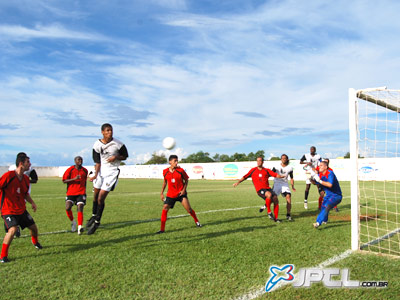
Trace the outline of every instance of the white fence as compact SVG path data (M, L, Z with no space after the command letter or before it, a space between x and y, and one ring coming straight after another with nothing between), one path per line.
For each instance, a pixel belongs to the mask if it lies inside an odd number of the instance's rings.
M251 168L256 166L256 161L250 162L207 163L200 163L180 164L181 167L185 169L191 179L210 179L221 180L238 179L248 172ZM400 158L377 158L375 159L363 159L359 160L359 173L362 179L367 180L399 180L400 176L397 172L400 168ZM162 170L168 167L168 165L126 165L120 167L120 178L162 178ZM331 159L330 166L340 181L350 181L350 161L346 159ZM61 177L65 171L69 166L64 166L60 167L35 167L39 177ZM291 160L290 163L294 169L294 179L303 181L306 179L302 164L301 166L298 160ZM265 161L264 166L271 169L280 165L280 161ZM1 175L9 169L5 167L0 167ZM94 170L93 166L85 166L89 171Z

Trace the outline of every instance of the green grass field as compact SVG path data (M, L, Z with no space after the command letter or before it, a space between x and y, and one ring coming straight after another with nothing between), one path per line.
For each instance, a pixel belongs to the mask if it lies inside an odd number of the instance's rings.
M204 227L198 229L191 218L179 203L169 212L165 235L155 235L159 229L162 204L159 198L161 180L121 179L117 188L107 198L101 226L92 237L64 231L70 229L70 222L66 217L64 204L65 187L59 178L42 178L32 189L32 196L38 206L38 211L32 214L42 235L38 238L44 248L38 252L32 245L26 229L22 233L23 237L14 240L9 251L10 264L0 264L0 299L232 299L263 287L270 276L268 267L275 265L294 264L296 268L316 266L329 258L342 253L350 248L350 203L348 182L341 183L345 198L339 207L340 212L331 212L329 223L317 230L311 226L317 214L317 190L313 186L309 199L309 210L303 209L304 182L296 182L297 192L293 193L293 222L274 223L267 218L265 212L261 214L257 210L263 203L248 180L236 188L232 187L232 181L191 181L188 188L190 202ZM261 299L398 299L400 288L400 261L391 257L356 253L330 267L349 268L352 280L389 281L387 289L329 289L318 283L309 288L294 288L289 285L268 294L261 295ZM84 210L85 223L91 213L92 192L88 192L88 206ZM280 197L280 217L285 220L286 206Z

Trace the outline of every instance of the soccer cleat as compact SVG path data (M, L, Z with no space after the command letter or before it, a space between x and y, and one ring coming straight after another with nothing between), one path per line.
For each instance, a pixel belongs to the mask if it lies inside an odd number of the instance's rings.
M87 233L89 235L91 235L95 233L97 229L100 225L100 223L99 222L95 222L92 226L93 227L90 227Z
M275 218L272 212L270 213L268 213L268 215L269 219L274 220L275 220Z
M279 223L283 222L279 219L275 219L275 221L274 219L275 223Z
M0 263L6 263L10 262L8 258L9 257L2 257L4 258L0 258Z
M21 234L20 228L18 225L17 230L15 234L15 237L18 238L22 235Z
M317 222L315 223L313 223L313 227L316 228L317 228L321 225Z
M286 218L288 221L293 221L293 220L291 216L292 215L287 215Z
M39 242L35 244L34 243L35 248L39 250L41 250L43 248L41 244Z
M155 233L157 234L161 234L165 233L165 231L161 230Z
M308 205L307 200L304 200L304 209L308 209Z
M76 232L77 230L77 224L76 220L72 220L74 221L71 221L71 232Z
M201 227L203 226L199 223L201 222L196 222L196 226L200 228Z
M264 206L260 207L259 212L262 213L266 208L265 204Z
M92 216L88 221L86 225L87 230L88 229L92 226L95 221L95 216Z
M82 225L79 225L78 228L78 235L81 235L83 233L84 229Z

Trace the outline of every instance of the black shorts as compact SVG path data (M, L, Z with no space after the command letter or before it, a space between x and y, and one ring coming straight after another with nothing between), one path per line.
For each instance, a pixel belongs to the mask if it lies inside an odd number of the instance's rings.
M171 209L173 209L175 204L177 201L182 202L183 198L184 198L188 199L187 194L185 194L176 198L174 198L166 197L166 201L165 199L164 204L168 204L169 205Z
M23 229L27 227L29 227L35 224L35 223L31 215L25 210L24 214L18 215L2 215L3 220L4 220L6 230L7 232L10 227L16 226L20 226L22 230Z
M81 204L86 205L86 193L85 195L81 195L69 196L66 197L66 201L70 201L74 203L76 205Z
M259 189L261 190L257 191L258 196L265 200L266 198L265 194L266 192L270 192L271 194L271 199L272 197L272 196L276 195L273 191L272 189Z

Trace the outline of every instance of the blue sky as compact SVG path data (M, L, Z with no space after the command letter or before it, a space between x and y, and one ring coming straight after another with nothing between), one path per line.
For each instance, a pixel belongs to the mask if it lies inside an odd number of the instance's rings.
M341 156L348 151L348 89L382 86L397 88L400 68L399 43L400 22L398 15L400 4L396 1L203 1L199 0L95 1L8 1L0 1L0 97L2 112L0 123L0 165L12 164L18 151L26 151L35 165L71 165L75 155L83 155L85 164L92 164L91 149L95 140L101 136L100 125L106 121L114 125L114 135L125 143L130 153L129 164L144 162L155 151L162 153L162 137L173 136L177 141L175 152L182 156L201 150L216 154L265 150L267 154L287 153L290 157L299 158L314 144L323 156Z

